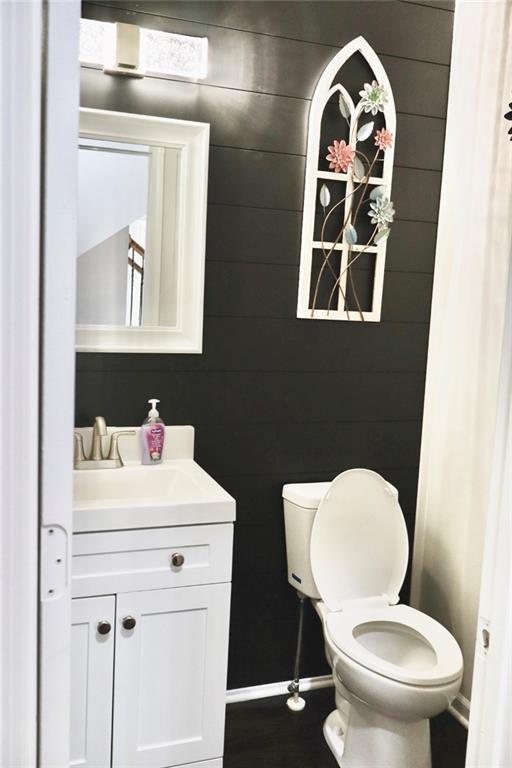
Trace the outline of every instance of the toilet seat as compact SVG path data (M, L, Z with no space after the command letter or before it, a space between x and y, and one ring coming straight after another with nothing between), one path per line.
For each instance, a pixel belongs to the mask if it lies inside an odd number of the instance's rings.
M325 621L326 631L332 643L344 654L362 666L380 675L409 685L424 686L435 686L451 682L461 675L463 665L462 654L456 641L444 627L432 618L406 605L359 608L355 605L352 610L327 613Z

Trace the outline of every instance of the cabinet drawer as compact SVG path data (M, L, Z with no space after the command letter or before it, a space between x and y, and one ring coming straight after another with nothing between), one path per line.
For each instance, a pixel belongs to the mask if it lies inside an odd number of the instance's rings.
M72 595L76 597L224 582L231 581L233 524L222 524L77 534L73 535L72 580Z

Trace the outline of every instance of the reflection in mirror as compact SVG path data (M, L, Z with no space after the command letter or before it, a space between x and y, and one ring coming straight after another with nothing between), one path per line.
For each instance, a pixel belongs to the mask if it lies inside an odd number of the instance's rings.
M80 138L79 153L79 222L77 278L77 323L84 325L107 325L131 327L154 326L173 326L176 322L176 259L178 188L181 151L177 148Z

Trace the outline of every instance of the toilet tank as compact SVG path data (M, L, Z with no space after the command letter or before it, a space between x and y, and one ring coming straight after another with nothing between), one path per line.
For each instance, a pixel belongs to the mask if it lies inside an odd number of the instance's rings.
M291 484L284 485L282 493L283 498L288 574L288 581L295 589L312 598L319 599L320 595L315 584L310 563L310 542L312 525L320 502L330 486L330 482Z

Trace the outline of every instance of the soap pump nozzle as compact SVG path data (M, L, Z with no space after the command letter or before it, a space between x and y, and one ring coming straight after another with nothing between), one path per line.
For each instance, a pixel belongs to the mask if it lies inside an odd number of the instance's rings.
M159 413L156 407L156 405L161 401L157 399L149 399L147 403L151 404L151 408L148 414L149 417L158 417Z

